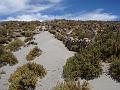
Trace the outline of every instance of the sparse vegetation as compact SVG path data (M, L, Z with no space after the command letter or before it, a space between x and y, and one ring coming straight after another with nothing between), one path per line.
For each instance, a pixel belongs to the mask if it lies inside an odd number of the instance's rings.
M0 67L1 67L8 64L11 65L18 63L16 57L10 52L18 50L19 48L25 44L24 42L19 39L16 38L19 37L24 36L26 37L25 41L27 45L32 44L36 45L38 44L31 40L35 39L33 37L36 31L41 30L42 30L42 26L51 33L55 35L55 39L56 38L64 43L67 48L72 51L75 51L76 53L73 57L69 58L66 63L63 67L63 76L66 82L59 84L52 89L55 90L89 90L89 88L86 88L87 84L87 83L82 84L81 86L79 82L74 82L80 78L82 79L89 80L96 78L98 78L102 73L102 69L101 62L110 63L109 72L108 74L115 80L120 83L120 22L106 21L107 22L101 21L85 21L63 20L52 20L54 21L36 22L38 21L28 22L20 22L14 21L4 22L0 22L0 44L4 46L0 47ZM17 69L11 76L9 80L10 84L9 86L9 90L27 90L34 89L39 76L42 79L46 74L46 72L43 66L33 63L28 63ZM41 55L41 51L38 47L34 47L26 56L26 59L29 61L33 60L40 55ZM37 26L41 27L36 30Z
M0 56L0 67L1 67L8 64L11 66L16 64L17 63L18 63L17 59L11 52L8 52L4 53L4 54Z
M87 57L83 57L81 54L81 57L75 56L68 59L66 64L65 64L63 68L64 68L63 71L63 77L64 77L66 81L72 80L76 80L80 77L83 79L89 80L99 77L101 75L102 71L101 67L99 62L95 61L94 62L92 58L91 60L86 58Z
M28 37L33 37L34 33L33 31L26 31L22 33L23 36Z
M77 54L75 54L75 56L67 60L66 64L65 64L63 72L63 78L64 76L65 80L69 80L70 79L75 80L79 78L80 76L80 78L88 80L93 79L100 76L102 72L101 66L101 62L106 62L107 64L107 62L111 63L113 60L114 62L113 58L116 59L114 58L119 58L120 54L120 31L118 30L113 30L111 27L107 28L107 29L103 31L99 31L95 36L93 40L85 47L80 48ZM117 67L116 69L113 69L117 71L118 71ZM113 75L116 76L117 78L117 75ZM117 79L119 80L118 77ZM119 78L119 75L118 76Z
M35 89L35 85L37 82L38 78L42 79L46 74L46 70L42 67L44 66L34 63L28 63L20 67L12 74L11 75L9 80L10 84L9 86L9 90L26 90L33 89L31 90Z
M0 46L0 67L1 67L8 64L11 66L17 64L15 63L19 63L18 62L16 58L13 54L14 53L8 52L6 51L4 46Z
M117 59L113 60L111 64L110 63L109 73L112 78L118 82L120 82L120 59L116 58Z
M4 44L8 42L6 37L2 36L0 38L0 44Z
M85 82L81 85L79 81L75 82L76 81L70 81L68 82L64 82L57 85L52 89L55 90L90 90L90 88L88 84L89 84L89 83L85 81Z
M40 56L42 51L41 51L37 46L33 48L28 54L27 56L26 54L26 59L29 61L34 60L34 58L39 56L39 54Z
M88 43L91 43L96 35L98 33L106 30L106 29L110 30L115 31L118 29L119 29L120 23L118 22L112 22L96 21L80 21L70 20L66 20L62 19L64 20L58 20L50 21L48 24L46 21L46 25L47 24L52 27L49 30L49 28L47 29L51 32L50 33L54 34L56 38L62 41L69 50L79 52L79 49L84 48L90 44Z
M5 47L11 51L15 51L19 49L19 48L25 44L22 40L18 39L15 40L9 43L9 44Z

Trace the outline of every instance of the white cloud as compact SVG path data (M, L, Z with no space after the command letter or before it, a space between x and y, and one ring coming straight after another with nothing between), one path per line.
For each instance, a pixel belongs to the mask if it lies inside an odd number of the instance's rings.
M49 4L50 5L44 5L38 4L40 5L31 5L23 11L27 12L25 13L34 13L46 10L54 6Z
M14 21L29 21L36 20L37 17L34 17L34 15L24 15L20 16L14 17L9 17L5 20L9 21L13 20Z
M27 3L28 3L28 0L1 0L0 3L0 14L5 15L3 14L8 14L19 11L25 8Z
M59 3L63 0L31 0L32 2L39 3L44 2L55 3Z
M48 20L57 19L61 19L68 16L69 15L64 16L66 15L62 16L58 16L48 15L43 15L40 13L36 13L38 14L30 14L22 15L14 17L9 17L5 20L8 21L12 21L10 20L15 21L30 21L37 20L41 21Z
M114 15L104 12L104 10L102 9L97 9L97 10L90 12L83 12L71 14L61 15L45 15L40 13L32 14L24 14L19 16L13 17L9 17L5 20L11 20L24 21L28 21L37 20L42 21L46 20L59 19L63 19L78 20L85 20L83 21L88 20L93 20L104 21L108 21L117 20L118 18L118 16Z
M1 0L0 3L0 15L8 15L14 13L33 13L43 11L53 7L54 5L59 3L61 0L35 0L37 1L29 0ZM50 3L46 4L43 4L44 1L48 1ZM35 2L37 2L37 4L32 4Z
M73 19L78 20L95 20L106 21L110 21L115 20L119 17L115 15L114 15L104 12L104 9L97 9L97 10L90 12L84 13L73 18Z
M53 3L58 3L62 1L63 0L47 0L45 1L49 1Z

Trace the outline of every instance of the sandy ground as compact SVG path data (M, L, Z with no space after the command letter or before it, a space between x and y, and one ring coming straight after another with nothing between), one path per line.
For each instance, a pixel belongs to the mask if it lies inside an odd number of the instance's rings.
M45 32L39 35L36 35L36 40L35 40L38 44L42 50L43 51L42 55L34 60L36 63L40 63L41 64L46 68L48 72L46 76L41 81L37 83L36 88L35 90L50 90L53 86L57 84L57 82L63 81L62 80L62 74L63 68L62 68L65 63L67 59L68 58L74 55L74 53L69 51L68 50L63 44L62 42L57 40L58 39L54 39L53 35L47 32Z
M92 85L92 90L120 90L120 83L118 83L111 78L109 78L111 77L107 75L107 71L108 71L109 64L105 63L102 63L103 73L99 78L95 79L90 81L91 87Z

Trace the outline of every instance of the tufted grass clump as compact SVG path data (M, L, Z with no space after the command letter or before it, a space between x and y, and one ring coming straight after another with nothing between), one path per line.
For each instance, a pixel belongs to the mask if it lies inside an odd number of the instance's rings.
M34 60L34 58L40 56L42 52L37 46L33 48L28 54L27 56L26 54L26 59L29 61Z
M117 81L118 82L120 82L120 59L115 59L117 60L113 60L110 65L109 69L109 73L112 78L113 79Z
M1 67L8 64L11 66L12 66L18 63L17 58L13 55L14 54L10 52L6 52L0 56L0 67Z
M10 85L9 86L9 90L26 90L33 89L31 90L35 89L35 86L38 80L38 78L42 79L47 73L45 69L44 69L42 65L34 63L28 63L18 68L17 69L13 74L12 73L9 79Z
M17 39L9 43L6 47L7 49L11 51L15 51L19 49L20 49L21 46L25 45L24 41L21 40L21 39Z
M34 32L32 31L26 31L22 33L23 36L28 37L33 37L34 36Z
M63 68L63 76L65 80L65 81L74 80L75 80L75 81L79 79L79 78L87 80L91 80L98 77L102 74L102 70L101 66L99 62L95 62L95 60L93 64L92 61L88 60L90 59L86 60L84 57L84 59L80 58L82 59L79 58L78 60L78 57L74 56L70 58L69 58Z
M11 66L17 64L18 62L17 58L13 55L13 53L6 50L5 51L5 46L0 45L0 67L4 66L8 64Z
M68 82L64 82L56 85L53 89L54 90L90 90L89 84L86 80L83 84L80 84L80 81L74 82L76 81L70 81Z

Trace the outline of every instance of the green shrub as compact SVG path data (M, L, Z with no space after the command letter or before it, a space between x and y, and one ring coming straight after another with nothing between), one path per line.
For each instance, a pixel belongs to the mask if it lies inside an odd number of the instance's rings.
M35 32L30 31L26 31L21 34L24 35L26 37L33 37L34 33Z
M78 76L79 78L81 74L79 65L77 64L79 63L77 59L74 57L70 57L72 58L69 58L63 68L63 76L65 79L65 81L73 80L77 80L78 78Z
M16 64L17 62L18 64L17 58L10 52L6 52L0 56L0 67L5 66L3 65L9 64L11 66Z
M117 60L113 60L111 64L110 63L109 73L112 78L118 82L120 82L120 59L115 59Z
M83 79L90 80L96 78L100 76L102 71L101 68L101 67L93 65L92 63L86 61L82 61L80 65L80 69L81 73L80 77Z
M35 85L37 81L37 77L36 75L35 77L33 72L26 71L28 72L24 72L24 74L23 74L17 78L13 81L11 81L11 84L9 86L9 90L25 90L34 89L35 87Z
M36 82L37 84L38 76L41 80L46 74L46 70L42 67L44 66L34 63L28 63L20 67L12 74L11 75L9 79L10 85L9 86L9 90L27 90L32 89L33 90L35 87Z
M15 40L9 43L6 47L8 49L12 51L16 51L17 50L22 46L25 44L22 40L18 39Z
M4 54L5 53L4 46L2 45L0 45L0 56Z
M2 38L0 35L0 44L4 44L8 42L7 38L2 36Z
M55 90L90 90L90 87L87 85L90 83L86 82L85 82L81 85L79 81L75 82L74 81L70 81L68 82L64 82L57 85L52 89Z
M66 81L72 80L76 80L80 77L82 79L90 80L96 78L100 76L102 72L102 70L99 63L97 64L93 64L89 61L83 60L79 60L75 57L71 57L73 58L68 59L66 63L63 68L63 77L64 77Z
M28 54L27 56L26 54L26 59L29 61L34 60L34 58L39 56L39 54L40 56L42 51L41 51L37 46L33 48Z
M8 30L4 28L0 28L0 34L1 36L5 36L6 37L9 32Z

